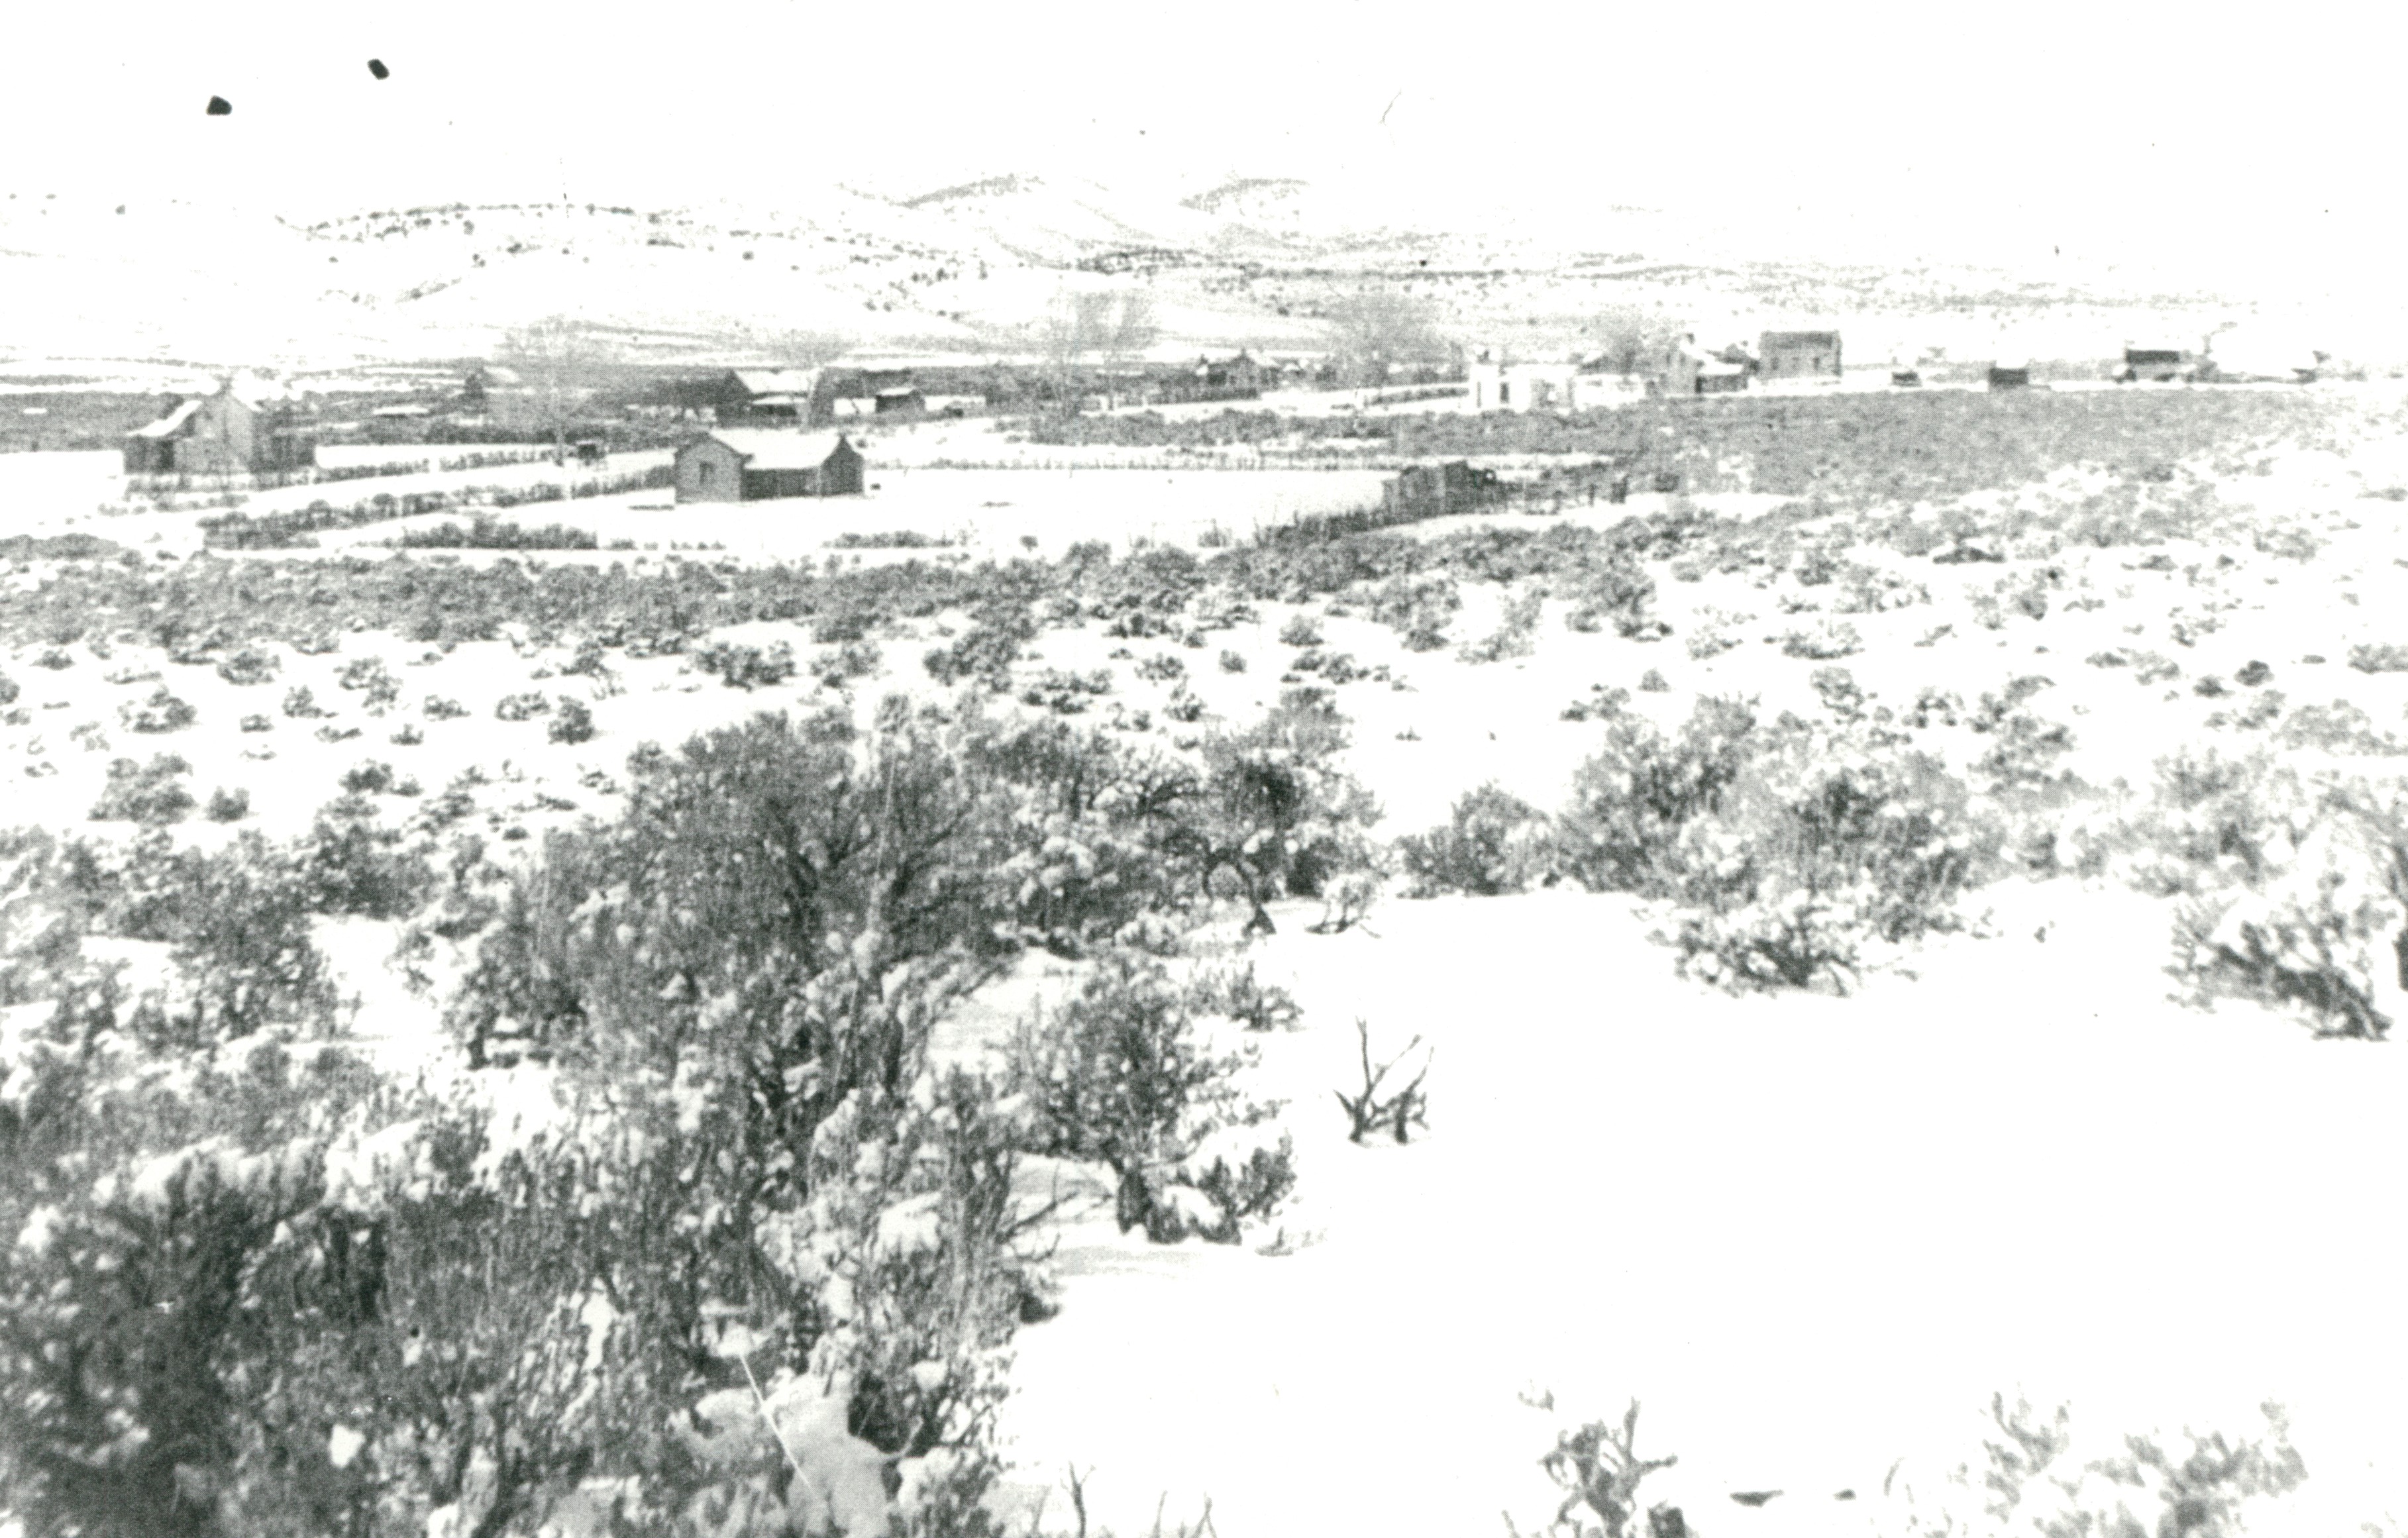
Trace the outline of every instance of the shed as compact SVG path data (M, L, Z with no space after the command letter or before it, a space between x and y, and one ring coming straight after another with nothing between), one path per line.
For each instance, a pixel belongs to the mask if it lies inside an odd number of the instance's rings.
M2029 388L2031 382L2031 370L2028 363L1994 363L1987 370L1987 387L1992 391Z
M810 433L729 428L699 436L678 449L674 462L674 483L678 502L739 501L860 494L864 486L864 458L842 433Z

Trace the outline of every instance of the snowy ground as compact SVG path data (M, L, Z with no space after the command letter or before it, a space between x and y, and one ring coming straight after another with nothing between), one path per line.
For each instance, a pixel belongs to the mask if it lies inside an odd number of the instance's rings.
M1553 1510L1536 1461L1562 1423L1515 1402L1541 1388L1583 1419L1641 1400L1641 1448L1683 1460L1646 1486L1709 1535L1899 1532L1903 1488L1980 1451L1975 1415L1994 1390L2022 1391L2108 1431L2247 1426L2259 1400L2282 1400L2312 1473L2288 1531L2344 1532L2408 1502L2408 1327L2384 1299L2400 1162L2386 1113L2401 1097L2395 1061L2238 1006L2207 1016L2169 1003L2163 905L2064 879L1986 890L1984 934L1939 941L1853 998L1732 999L1681 981L1628 901L1570 892L1383 904L1362 933L1313 937L1294 910L1252 959L1307 1006L1303 1030L1266 1038L1260 1092L1288 1097L1301 1179L1279 1253L1128 1241L1096 1214L1061 1234L1062 1314L1021 1334L1005 1426L1027 1505L1076 1464L1096 1525L1127 1535L1211 1513L1229 1538L1496 1531L1501 1507L1526 1531ZM1876 702L1901 708L1928 687L1973 702L2020 674L2053 679L2030 708L2074 728L2073 767L2095 786L2144 777L2181 741L2240 742L2206 719L2246 702L2193 689L2262 661L2293 705L2345 699L2400 733L2408 676L2344 666L2351 644L2408 639L2401 503L2366 494L2401 482L2408 457L2394 444L2344 462L2301 453L2219 491L2241 516L2309 527L2326 544L2308 560L2237 543L2064 550L2046 616L1984 624L1967 592L2027 569L1856 553L1928 589L1930 601L1879 614L1832 614L1833 589L1654 568L1668 641L1570 633L1550 601L1527 657L1474 666L1354 615L1320 618L1324 645L1401 680L1342 685L1354 770L1383 800L1391 836L1426 827L1484 779L1555 806L1598 732L1560 711L1605 684L1668 722L1709 692L1808 712L1817 666L1767 639L1828 619L1855 626L1863 649L1840 661ZM54 672L8 656L28 719L0 730L9 820L80 831L109 759L173 750L194 762L194 789L248 788L263 832L297 833L360 759L383 759L434 792L474 765L484 831L529 830L610 808L609 781L632 748L810 697L810 680L753 694L724 689L674 658L621 661L618 691L590 698L599 734L574 746L493 715L505 693L595 694L552 653L491 643L441 652L355 634L247 690L129 645ZM841 507L659 508L660 494L524 508L623 539L657 528L729 552L821 555L836 533L975 531L972 558L1092 537L1174 539L1360 503L1376 477L1347 473L881 470L877 493ZM1201 650L1077 630L1043 635L1036 666L1115 670L1114 705L1155 713L1171 686L1137 679L1135 662L1168 652L1213 715L1243 722L1278 699L1290 606L1268 605ZM1329 1092L1353 1074L1357 1016L1385 1051L1419 1033L1436 1047L1431 1135L1409 1148L1350 1146ZM327 933L371 1034L399 1056L431 1050L433 1018L382 967L390 931L355 922ZM10 456L0 534L59 531L109 456ZM164 682L199 709L194 728L161 737L123 733L116 708ZM917 662L953 616L882 638L887 672L855 691L930 687ZM335 672L375 654L403 681L399 704L373 716ZM1045 964L957 1024L957 1049L995 1038L1046 969ZM2150 684L2084 659L2113 647L2164 655L2180 674ZM136 545L192 518L82 519L74 526ZM1495 628L1500 593L1466 584L1456 644ZM303 683L337 719L287 719L278 702ZM1693 658L1686 639L1735 615L1731 650ZM793 627L752 626L730 638L811 650ZM1772 499L1703 498L1726 517L1761 514ZM1564 511L1598 524L1661 503ZM460 700L465 718L425 719L428 694ZM1782 1489L1759 1510L1727 1495Z

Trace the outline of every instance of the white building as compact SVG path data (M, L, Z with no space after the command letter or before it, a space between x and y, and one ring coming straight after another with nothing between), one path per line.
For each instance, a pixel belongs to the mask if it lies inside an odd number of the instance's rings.
M1606 374L1586 372L1578 362L1510 362L1498 351L1483 351L1467 368L1467 403L1471 410L1534 410L1572 411L1607 405L1626 392L1619 379Z

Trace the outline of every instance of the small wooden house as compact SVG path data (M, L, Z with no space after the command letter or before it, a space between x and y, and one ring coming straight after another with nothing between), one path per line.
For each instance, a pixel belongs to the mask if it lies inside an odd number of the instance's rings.
M674 460L674 483L677 502L727 502L860 494L864 491L864 458L842 433L802 433L763 429L724 428L692 440L678 450Z
M161 417L126 435L122 465L126 475L212 475L274 473L308 467L315 463L315 444L301 429L289 404L263 402L237 392L230 378L212 395L190 398L168 396Z
M1840 332L1834 331L1768 331L1761 334L1756 359L1756 371L1766 381L1842 377L1842 348Z

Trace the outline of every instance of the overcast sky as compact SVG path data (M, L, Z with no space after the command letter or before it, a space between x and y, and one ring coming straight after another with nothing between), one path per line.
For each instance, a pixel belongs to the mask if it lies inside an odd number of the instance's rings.
M149 196L172 184L196 199L308 209L539 195L656 205L726 196L793 202L826 179L913 188L1012 170L1084 175L1106 180L1290 174L1378 190L1403 221L1448 219L1498 203L1555 215L1624 202L1741 221L1791 215L1832 253L2057 249L2248 269L2313 285L2390 263L2402 135L2396 77L2404 24L2387 7L2290 4L2277 8L2043 2L2000 5L1420 5L1321 0L1217 0L1208 5L805 4L747 0L688 7L523 7L498 0L422 0L394 7L237 0L208 7L139 0L115 7L46 6L10 20L0 186ZM212 93L235 104L233 118L203 117Z

